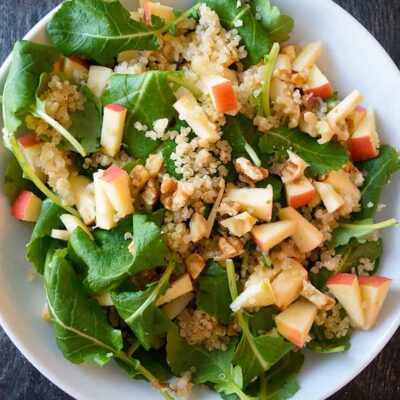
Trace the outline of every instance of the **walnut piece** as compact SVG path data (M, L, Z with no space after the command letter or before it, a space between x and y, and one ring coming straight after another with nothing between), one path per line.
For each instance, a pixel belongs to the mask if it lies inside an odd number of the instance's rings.
M169 177L164 177L161 186L161 202L168 210L173 211L177 211L184 207L188 202L190 198L194 192L194 187L192 184L185 182L179 182Z
M205 259L200 255L196 253L193 253L187 257L185 261L187 269L192 279L196 279L200 274L204 268L206 263Z
M247 183L253 183L261 181L267 178L270 172L266 169L261 167L259 168L254 166L251 161L243 157L240 157L234 161L235 168L239 175L239 179Z
M223 216L227 215L232 217L238 214L239 214L240 208L240 204L237 202L226 199L223 199L218 210L218 213Z
M148 170L142 165L139 164L133 168L130 174L131 178L133 195L134 194L135 195L141 192L142 189L144 188L150 177Z
M208 232L209 228L209 225L207 221L202 215L198 213L194 213L191 218L190 223L190 231L191 239L193 242L197 242L207 237Z
M163 163L163 157L159 154L152 154L154 155L150 155L146 161L146 162L145 166L148 171L151 178L156 178L158 175L162 167Z
M157 179L151 178L147 183L141 195L143 202L146 207L151 209L156 203L158 198L159 191Z
M219 238L218 243L219 249L221 253L221 256L215 257L215 260L220 261L235 257L241 255L244 251L244 244L239 238L232 236L224 238L223 236Z

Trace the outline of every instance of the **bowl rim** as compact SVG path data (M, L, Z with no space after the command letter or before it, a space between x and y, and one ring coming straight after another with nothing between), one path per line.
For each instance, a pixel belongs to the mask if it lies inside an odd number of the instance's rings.
M26 359L44 376L51 382L66 393L76 399L86 399L86 397L77 391L70 385L51 370L44 359L37 358L30 349L27 341L21 339L14 333L13 329L1 311L0 306L0 325L13 343ZM387 344L394 335L400 326L400 314L398 314L388 326L378 344L369 353L367 359L356 368L350 374L340 381L330 390L326 391L326 395L325 399L339 391L363 371L377 356ZM371 45L375 46L375 51L378 52L388 65L390 64L393 71L397 75L400 85L400 72L399 68L388 53L374 36L368 31L366 27L351 14L338 4L331 0L320 0L328 4L363 31L363 33L367 35ZM61 4L50 11L33 26L23 38L25 40L34 40L35 36L44 31L47 23L53 15L61 6ZM6 81L7 74L12 62L12 51L0 67L0 82Z

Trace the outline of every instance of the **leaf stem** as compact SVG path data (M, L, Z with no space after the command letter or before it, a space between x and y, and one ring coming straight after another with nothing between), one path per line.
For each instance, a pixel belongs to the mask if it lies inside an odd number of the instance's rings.
M174 74L173 75L172 73L167 75L167 80L170 82L176 83L180 86L185 88L191 92L194 96L198 98L202 96L202 93L200 89L199 89L188 81L186 79L180 78Z
M262 251L262 255L263 261L266 267L270 268L272 265L271 258L270 260L269 252L267 251Z
M277 57L279 54L280 48L279 43L275 43L272 47L269 55L265 56L264 60L265 64L264 77L264 81L262 91L262 96L261 101L263 117L264 115L266 117L271 115L270 104L270 86L273 73Z
M245 394L237 385L233 384L227 384L232 391L233 392L238 396L240 400L251 400L252 398Z
M238 292L236 282L236 276L234 264L232 260L228 259L227 261L226 259L226 266L228 278L229 288L232 300L233 302L238 296Z
M347 224L345 223L340 225L341 228L348 228L358 230L358 229L363 230L378 230L397 225L400 223L394 218L392 218L375 224Z
M80 218L80 216L76 209L72 207L63 205L61 199L44 184L35 173L31 168L24 156L17 142L15 135L8 133L6 139L9 142L10 148L16 158L22 169L24 173L35 185L42 193L60 207L65 209L69 213L75 216Z
M200 7L202 3L198 3L183 13L171 22L160 29L157 31L153 33L156 34L161 34L167 32L172 26L177 25L181 22L183 21L190 16L193 12L198 10Z
M262 374L259 379L260 379L260 387L259 400L267 400L268 396L267 388L268 380L264 373Z
M34 116L43 120L46 122L62 135L76 150L84 158L87 154L86 150L83 147L76 139L76 138L72 136L70 132L63 127L62 125L52 118L46 113L36 107L32 113Z
M139 341L135 341L130 347L127 352L127 354L130 358L133 355L140 346L140 345Z

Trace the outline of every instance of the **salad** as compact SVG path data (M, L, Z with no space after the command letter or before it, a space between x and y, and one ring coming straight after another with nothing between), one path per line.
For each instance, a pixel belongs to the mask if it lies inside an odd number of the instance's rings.
M361 92L337 93L317 63L324 46L318 41L302 46L286 44L295 22L268 1L206 0L185 11L144 0L138 10L130 13L116 0L69 0L54 14L47 27L51 46L22 40L14 44L13 59L2 97L4 145L12 152L3 185L11 203L11 214L20 221L35 223L26 256L44 280L46 303L41 316L52 324L61 353L72 363L93 362L101 366L113 360L133 379L145 379L167 399L188 397L194 384L204 384L226 399L290 399L299 388L295 378L304 362L303 347L317 353L336 353L348 350L353 330L369 330L375 325L392 280L377 275L382 254L381 230L398 224L395 219L376 222L384 205L380 203L381 191L400 167L398 151L379 140L373 108L363 108Z

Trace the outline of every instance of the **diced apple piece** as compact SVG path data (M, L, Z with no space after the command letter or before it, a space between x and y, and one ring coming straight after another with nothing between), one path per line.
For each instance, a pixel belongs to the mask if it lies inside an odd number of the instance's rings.
M315 182L313 183L322 199L324 205L329 213L333 213L342 207L345 203L343 199L335 190L329 183Z
M300 52L294 61L292 67L293 71L300 72L305 70L308 68L312 67L320 56L322 51L323 44L319 40L319 42L310 43Z
M108 105L104 108L104 112L101 136L101 142L103 153L111 157L113 157L119 152L122 140L127 112L126 108L120 105L114 103Z
M113 70L107 67L99 66L90 66L87 84L88 87L96 97L101 98L105 89L106 89L109 79L113 73Z
M117 212L118 218L122 218L128 215L133 214L134 208L130 190L130 178L128 173L124 170L112 164L107 170L105 170L100 178L100 181L103 186L103 190L112 206L115 211Z
M214 143L220 139L220 135L217 131L216 127L208 118L201 106L197 102L194 96L190 93L180 98L173 106L179 114L179 118L186 121L195 133L202 141L201 145L206 145L209 143Z
M230 307L234 313L242 309L251 309L261 307L265 307L274 304L276 300L275 295L270 283L269 279L264 278L257 281L252 281L251 284L247 285L242 293L231 303Z
M95 203L96 221L96 226L102 229L109 230L115 227L117 223L115 216L115 212L109 200L104 191L103 186L100 180L101 172L97 172L93 174L94 182Z
M162 310L166 317L170 320L172 320L176 318L186 307L192 300L194 298L194 294L191 292L177 298L166 304L162 307Z
M264 224L255 226L251 231L251 235L253 239L261 249L263 251L268 251L275 246L290 236L295 232L296 228L296 223L292 221L279 221L277 222Z
M242 213L237 215L226 219L220 222L221 225L229 230L230 234L240 237L251 231L252 227L257 223L257 219L252 216L247 212Z
M75 200L76 206L83 220L86 225L90 225L94 224L95 220L95 208L94 187L91 180L84 176L74 176L70 178L70 181Z
M187 270L193 280L197 278L201 273L205 267L206 263L205 259L200 255L196 253L192 254L186 258L185 262L186 264Z
M365 330L371 329L375 324L383 304L390 288L392 281L391 279L378 276L373 276L365 277L359 276L358 281L360 286L362 305L364 313L364 325L361 327Z
M309 333L317 314L318 309L314 304L305 299L300 299L294 303L287 309L276 316L275 321L279 333L294 344L300 348L302 348L309 338Z
M191 241L195 242L195 243L207 237L209 229L209 225L207 221L204 217L204 216L197 212L192 215L189 225L190 227L190 233Z
M287 269L283 269L278 275L272 282L272 287L276 296L276 305L281 309L285 309L300 296L301 291L303 286L303 281L308 279L308 274L304 267L296 260L292 260L291 267Z
M352 120L351 121L351 125L349 127L349 132L353 134L366 114L367 110L361 106L359 105L354 109L353 113L348 116L348 119Z
M289 182L284 184L287 202L290 207L297 208L304 206L308 204L313 200L315 193L315 188L307 177L303 177L293 182Z
M174 12L173 8L163 5L159 3L154 3L150 1L146 1L143 3L144 17L144 22L148 25L152 25L152 16L156 16L164 20L164 24L166 25L170 23L175 19Z
M82 78L86 77L89 71L89 65L86 61L81 58L77 56L71 56L65 58L63 68L63 72L64 72L66 76L76 78Z
M213 104L218 114L219 113L234 113L238 111L238 104L235 91L234 91L232 83L229 79L216 75L203 76L203 80L207 87Z
M41 151L42 149L43 143L37 139L35 134L31 133L32 134L27 134L19 137L17 140L25 159L32 170L39 178L42 182L46 181L46 176L39 166L38 161L40 158Z
M320 70L317 65L313 65L309 71L308 82L307 86L304 90L304 94L312 94L321 98L325 99L333 95L333 89L331 84L325 75Z
M350 142L350 148L351 156L354 161L361 161L376 157L378 155L379 143L379 138L376 129L375 115L373 109L368 109L366 114L361 121L351 137Z
M61 222L62 222L69 233L72 234L75 229L79 227L83 229L90 237L92 239L94 238L93 237L90 231L86 225L78 218L70 214L64 214L60 215L60 217Z
M321 292L316 288L308 281L303 281L303 287L301 293L302 296L317 306L319 310L324 310L326 311L332 309L335 305L335 301L332 297L328 296Z
M288 94L289 87L288 83L284 82L274 76L271 80L270 87L270 97L272 101L276 101L279 97L284 97Z
M350 177L349 173L343 170L334 170L329 172L323 182L330 184L335 190L337 192L345 199L350 196L354 203L358 203L361 198L361 193L359 189L353 182Z
M356 274L340 273L331 276L328 280L326 285L346 311L353 327L359 328L364 326L364 315L362 305L360 288Z
M285 70L291 72L292 72L292 64L289 56L285 54L279 54L276 59L275 65L274 67L274 71L281 70Z
M336 126L338 122L342 121L351 114L356 107L362 102L363 96L357 91L353 91L344 99L331 110L327 115L327 120L332 126Z
M271 185L269 185L265 188L251 188L231 189L227 190L225 198L226 199L240 204L240 211L246 211L255 217L262 220L266 221L270 221L272 216L273 196L273 189Z
M52 238L63 241L67 241L68 242L70 238L70 232L66 231L68 230L52 229L51 236Z
M284 221L291 221L296 222L296 227L295 231L291 236L296 245L302 252L307 253L318 247L322 244L324 240L322 232L321 232L292 207L288 207L280 210L279 213L279 218Z
M96 297L96 299L101 307L110 307L114 305L113 301L112 301L110 292L105 292Z
M11 215L17 219L21 221L30 222L36 222L40 214L42 205L42 200L33 193L29 191L21 191L15 200L11 209Z
M193 287L191 279L189 274L185 274L179 278L174 282L172 283L170 288L166 291L164 295L159 298L156 304L158 306L168 303L173 300L188 293L193 291Z
M137 50L127 50L118 54L117 59L117 61L118 63L127 62L133 59L134 58L136 58L139 53L139 51Z

